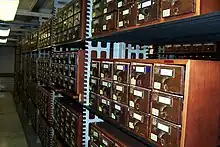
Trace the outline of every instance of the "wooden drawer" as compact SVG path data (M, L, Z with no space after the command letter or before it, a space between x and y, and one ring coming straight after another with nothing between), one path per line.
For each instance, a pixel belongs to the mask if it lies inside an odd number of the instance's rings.
M103 8L103 12L104 14L107 13L111 12L115 10L117 10L117 0L103 0L104 5Z
M135 3L133 2L136 0L116 0L117 2L117 7L120 8L128 5L129 4Z
M120 28L124 28L134 26L136 25L137 15L137 4L131 4L119 9L119 16L118 27Z
M102 32L102 28L103 24L102 26L103 19L104 18L101 17L93 19L92 24L92 32L93 34L97 34Z
M158 117L174 123L176 124L180 124L182 123L182 119L183 101L183 96L179 96L166 93L157 91L153 91L152 96L151 103L151 107L150 111L152 115L154 115Z
M96 129L96 128L91 125L91 130L90 128L91 132L90 130L90 136L91 140L93 143L98 145L99 143L100 145L100 135L101 135L100 131Z
M111 102L111 113L110 117L120 124L125 125L127 123L127 119L128 107L125 106L120 104L121 103Z
M100 75L102 79L105 79L112 80L113 77L112 76L113 62L102 61L101 63L100 70Z
M115 147L115 145L114 141L109 138L103 134L101 134L100 137L100 146L105 147Z
M149 113L149 108L150 96L151 90L147 89L145 89L137 87L130 87L129 102L129 107L130 107L138 111L143 111L141 112Z
M122 103L126 105L128 104L128 97L129 89L128 85L123 84L119 83L113 83L112 94L112 99L120 103Z
M185 73L184 66L169 65L161 64L155 64L154 69L154 89L160 90L162 91L174 93L178 94L182 94L183 96L184 90L184 79Z
M110 116L110 101L108 99L101 97L100 98L98 110L104 114L106 116Z
M216 52L217 50L217 45L214 43L205 43L204 46L204 52Z
M96 77L100 77L99 71L100 67L100 62L98 61L92 61L91 66L91 72L90 70L91 74L90 72L91 76Z
M129 77L130 63L119 62L115 62L114 64L113 71L114 77L113 75L113 80L119 82L119 83L123 83L125 84L129 83L129 79L130 81Z
M107 32L111 31L116 30L117 26L117 14L119 13L115 12L112 12L112 13L104 15L102 19L103 19L102 22L102 30L103 32Z
M195 12L195 2L196 4L195 0L177 0L173 1L167 0L162 0L161 6L162 10L162 17L167 18L165 17L170 17L179 15L188 13Z
M152 65L150 64L134 63L132 63L131 66L131 79L130 81L131 85L132 85L145 88L151 88L152 86L151 82L152 72Z
M99 92L100 96L110 99L111 99L112 95L112 82L104 80L100 80L99 88Z
M150 131L149 138L160 146L169 147L178 147L180 146L181 130L180 128L170 123L154 117L151 117L150 126Z
M144 138L148 138L148 130L149 120L149 116L145 113L139 112L132 109L129 109L128 123L127 126L128 128L138 135L144 137Z
M155 20L161 19L160 18L160 4L159 0L139 0L138 3L138 8L137 13L138 11L137 18L137 24L142 24L154 21Z
M89 104L91 108L93 108L95 110L99 109L98 108L98 107L100 96L96 94L90 92L90 100Z
M100 93L99 88L99 82L100 80L96 78L90 78L90 91L94 93L99 94Z

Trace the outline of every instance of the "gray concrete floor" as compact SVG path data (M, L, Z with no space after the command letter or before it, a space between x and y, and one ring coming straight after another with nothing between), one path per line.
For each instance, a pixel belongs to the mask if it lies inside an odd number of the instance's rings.
M13 97L11 93L0 93L0 147L28 147L21 123L19 119L19 117L16 111L16 108L14 102Z

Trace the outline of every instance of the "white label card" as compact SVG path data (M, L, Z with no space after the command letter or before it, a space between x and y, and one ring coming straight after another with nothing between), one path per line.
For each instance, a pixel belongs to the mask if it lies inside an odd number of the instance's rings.
M122 1L120 2L118 2L118 8L122 7L123 3Z
M104 11L104 13L107 13L107 8L105 8Z
M124 66L122 65L117 65L116 69L119 70L124 70Z
M105 104L107 104L107 101L103 99L102 98L102 103Z
M134 108L134 103L135 102L131 101L129 102L129 106Z
M133 77L130 82L132 86L133 85L136 85L136 81Z
M102 85L107 87L108 85L108 83L106 82L102 82Z
M107 28L107 26L105 25L103 25L103 30L106 30Z
M142 4L142 8L143 8L151 6L151 0L147 1L143 3Z
M119 27L122 27L123 25L123 21L120 21L119 23Z
M114 93L113 96L113 100L117 100L117 97Z
M171 105L171 99L167 97L159 96L159 98L158 98L160 103L167 104L167 105Z
M113 112L111 116L113 119L117 119L116 118Z
M160 123L158 123L157 128L168 133L169 133L169 127Z
M92 67L97 68L97 64L95 62L94 64L93 62Z
M97 8L101 6L98 4L93 7L97 9Z
M101 78L104 78L104 74L102 72L101 74Z
M165 9L167 10L163 10L163 17L169 17L171 14L171 10L169 9Z
M145 71L145 67L136 66L135 71L138 72L144 73Z
M113 80L117 80L117 75L114 75L113 78Z
M119 105L118 105L115 105L115 109L119 110L120 112L121 108Z
M159 110L154 108L152 108L152 114L156 116L159 116Z
M160 71L160 75L167 76L168 76L172 77L173 75L173 70L171 69L161 69Z
M117 84L116 89L116 90L121 91L123 91L123 87L122 86L118 86Z
M134 113L133 116L134 118L141 121L142 120L142 116L138 114Z
M108 15L106 18L106 20L110 20L111 19L111 15Z
M91 82L91 83L96 84L96 80L92 79ZM73 81L74 80L71 80L71 84Z
M94 137L98 137L98 133L94 131L93 134Z
M108 68L109 67L108 64L104 64L103 68Z
M154 88L157 89L161 89L161 83L157 82L154 82Z
M134 95L139 97L143 97L143 92L136 90L134 90Z
M123 11L123 15L125 15L129 14L129 9Z
M151 140L152 140L156 142L157 142L158 138L156 137L158 136L152 133L151 134Z
M104 145L108 146L108 142L103 139L102 141Z
M144 15L143 14L139 14L138 19L140 20L144 20Z
M131 122L129 122L129 128L134 129L134 124Z

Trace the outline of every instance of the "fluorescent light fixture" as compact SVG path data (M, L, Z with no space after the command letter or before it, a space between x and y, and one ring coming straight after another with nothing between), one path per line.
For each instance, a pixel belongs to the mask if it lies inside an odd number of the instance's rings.
M10 28L9 28L6 30L0 29L0 35L1 37L5 37L9 36L10 30Z
M19 0L0 0L0 20L5 21L13 21L15 17L19 3Z
M5 44L7 42L7 38L5 39L0 39L0 43Z

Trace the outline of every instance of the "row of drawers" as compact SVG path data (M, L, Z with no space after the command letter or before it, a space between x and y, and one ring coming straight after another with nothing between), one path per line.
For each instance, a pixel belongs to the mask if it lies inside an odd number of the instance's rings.
M185 66L170 65L162 64L150 64L122 62L94 61L92 61L91 70L91 76L99 78L101 77L102 80L113 81L121 83L128 84L144 88L153 88L156 90L161 90L161 91L173 93L183 95L184 93ZM100 85L104 86L106 85L102 83Z
M53 72L57 74L63 75L64 76L68 76L74 78L76 78L77 74L77 68L78 70L77 66L73 65L67 65L69 64L64 65L60 64L52 64L51 67L51 72Z
M128 108L127 106L121 105L121 104L104 98L100 98L96 97L92 103L92 108L96 107L98 111L102 113L106 116L111 118L131 131L144 138L152 141L162 146L169 147L178 147L180 142L181 130L181 125L176 125L172 123L159 118L140 111L135 110L135 108ZM179 117L178 119L182 118L181 117L181 111L178 116L172 115L170 115L170 118L175 117ZM164 115L163 114L167 112L163 111L160 114ZM170 114L174 112L172 110Z

